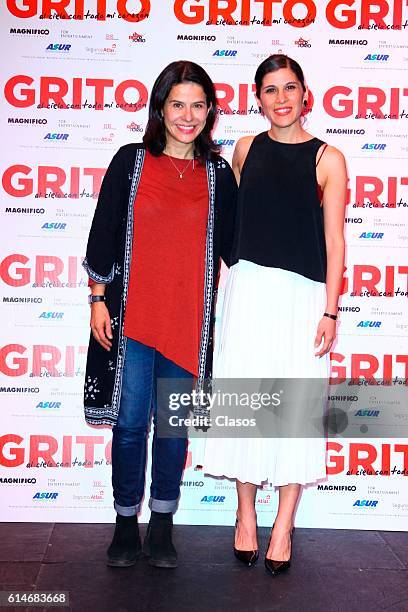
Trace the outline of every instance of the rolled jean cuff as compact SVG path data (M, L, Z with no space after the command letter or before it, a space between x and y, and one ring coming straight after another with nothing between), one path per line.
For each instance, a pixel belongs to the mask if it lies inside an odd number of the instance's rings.
M160 500L153 498L149 498L149 506L150 510L155 512L162 513L172 513L176 512L178 505L178 499L174 500Z
M115 500L114 505L114 507L116 511L119 515L127 517L129 516L133 516L139 513L140 511L141 505L140 503L134 506L126 507L120 506Z

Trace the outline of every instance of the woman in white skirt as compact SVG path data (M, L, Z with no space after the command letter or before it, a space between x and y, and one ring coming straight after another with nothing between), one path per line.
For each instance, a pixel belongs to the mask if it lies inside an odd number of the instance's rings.
M245 137L238 141L233 158L233 168L240 183L238 216L233 265L228 276L220 331L215 356L214 379L311 379L326 380L328 376L328 354L336 335L336 321L344 261L344 245L343 230L347 180L345 161L341 152L309 134L302 128L302 119L308 110L308 91L300 65L285 55L277 54L268 58L258 67L255 77L257 99L264 115L270 121L270 130L253 137ZM265 558L265 567L273 576L289 569L294 515L302 484L313 483L326 477L325 436L295 437L209 438L206 445L204 471L211 475L236 479L238 503L234 550L236 557L250 567L258 558L255 500L257 486L267 482L279 487L279 505Z

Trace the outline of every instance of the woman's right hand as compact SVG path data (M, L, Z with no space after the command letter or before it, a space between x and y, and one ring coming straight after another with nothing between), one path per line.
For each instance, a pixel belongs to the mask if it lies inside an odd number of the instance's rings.
M98 302L93 302L91 305L91 319L90 324L93 336L95 339L105 350L110 351L113 337L112 334L111 322L108 309L103 301Z

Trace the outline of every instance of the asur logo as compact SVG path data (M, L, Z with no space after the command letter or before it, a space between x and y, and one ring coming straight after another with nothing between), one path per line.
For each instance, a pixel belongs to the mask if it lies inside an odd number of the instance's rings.
M68 139L69 135L70 134L60 133L47 133L44 137L45 140L62 140L64 141Z
M364 150L381 150L379 151L385 150L385 149L387 145L382 143L365 143L361 148Z
M356 411L355 416L360 417L366 417L375 418L379 416L380 412L379 410L360 409Z
M379 321L363 320L357 324L357 327L367 328L368 327L373 328L377 328L381 327L382 322Z
M388 60L390 56L389 55L377 54L367 54L364 59L366 61L383 61L381 62L388 61Z
M55 52L69 52L71 48L71 44L65 44L51 43L46 47L46 51Z
M220 57L236 57L236 56L238 52L237 50L216 50L213 54L213 56Z
M353 505L353 507L370 507L372 508L377 507L377 506L379 502L378 500L356 500Z
M383 239L384 235L384 233L380 232L362 232L359 237L361 239L375 239L379 240Z
M226 147L233 146L235 142L235 140L225 139L220 138L218 139L214 139L215 144L220 145L218 146Z
M59 494L60 493L52 492L37 492L33 497L33 499L46 500L56 500Z
M56 222L47 222L43 224L41 229L48 230L58 230L62 231L66 229L67 224L66 223Z
M62 312L48 311L43 311L39 316L39 318L46 319L57 319L59 320L63 318L64 313Z
M206 495L202 497L201 502L202 503L224 503L225 499L225 496L210 495Z
M36 405L36 409L40 409L55 410L60 409L61 405L61 402L47 401L41 401Z

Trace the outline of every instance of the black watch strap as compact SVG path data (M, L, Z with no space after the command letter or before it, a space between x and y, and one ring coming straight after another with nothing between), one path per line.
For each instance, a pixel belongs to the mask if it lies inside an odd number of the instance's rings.
M88 303L91 304L95 302L106 301L106 300L105 296L99 295L94 295L96 296L90 295L88 297Z

